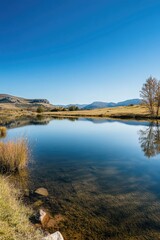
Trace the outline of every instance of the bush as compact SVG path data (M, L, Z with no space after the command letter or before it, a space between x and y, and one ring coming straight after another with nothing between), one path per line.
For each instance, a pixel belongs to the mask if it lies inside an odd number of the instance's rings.
M69 107L68 110L71 111L76 111L80 109L76 106L73 105Z
M59 108L55 108L50 110L52 111L50 112L56 112L60 111Z
M3 172L14 172L24 168L27 166L29 158L29 153L27 141L25 139L21 139L14 142L12 141L4 142L0 142L0 170Z
M41 113L44 112L44 108L42 106L38 106L37 111L37 113Z

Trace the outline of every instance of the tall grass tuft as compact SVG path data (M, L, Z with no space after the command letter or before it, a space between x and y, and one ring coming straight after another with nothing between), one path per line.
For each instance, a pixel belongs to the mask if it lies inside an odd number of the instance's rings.
M0 126L0 137L5 137L7 132L7 128L2 126Z
M0 167L1 171L6 172L13 172L18 171L26 167L28 163L29 157L29 151L28 144L26 139L20 139L20 140L4 142L0 142Z

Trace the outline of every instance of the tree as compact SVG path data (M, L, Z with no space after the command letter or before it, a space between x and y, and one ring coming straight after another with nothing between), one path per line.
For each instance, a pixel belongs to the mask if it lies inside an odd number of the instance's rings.
M160 81L158 81L157 85L156 98L155 96L156 103L156 107L157 109L156 114L157 118L159 116L160 102Z
M73 105L72 105L68 108L70 112L71 111L75 111L80 109L76 106L74 105Z
M144 103L148 109L150 114L153 116L157 116L157 118L159 114L160 102L160 81L159 81L155 78L149 77L144 84L143 83L142 90L140 92L140 96L142 99L142 103Z

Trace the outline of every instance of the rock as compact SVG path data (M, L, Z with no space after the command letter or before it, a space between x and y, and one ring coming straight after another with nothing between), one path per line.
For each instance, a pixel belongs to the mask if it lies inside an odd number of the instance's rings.
M43 227L47 224L45 223L48 222L50 217L49 218L48 212L47 214L44 210L40 209L40 213L39 211L40 215L39 219Z
M56 232L48 236L43 238L42 240L64 240L64 239L62 235L59 231Z
M41 200L36 200L38 201L34 202L33 206L36 207L38 207L42 205L43 203L43 201Z
M50 104L50 102L46 99L33 99L29 100L30 102L31 103L43 103Z
M58 228L58 224L62 221L64 220L63 216L59 214L58 214L53 217L47 212L44 210L40 209L39 215L40 214L39 220L41 223L43 229L55 229L55 228L57 229Z
M29 189L25 189L24 192L24 196L29 197L30 194Z
M36 193L43 196L47 197L49 194L47 189L45 188L39 188L34 192Z

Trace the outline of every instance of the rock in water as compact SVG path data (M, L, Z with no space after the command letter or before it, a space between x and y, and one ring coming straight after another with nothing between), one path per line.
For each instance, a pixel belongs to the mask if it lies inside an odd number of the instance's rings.
M58 228L58 224L62 221L64 220L63 216L62 216L59 214L58 214L53 217L46 211L42 209L40 209L39 213L40 217L39 215L39 220L41 223L43 229L52 229L56 228L56 229Z
M49 194L47 189L45 188L39 188L34 192L36 193L43 196L47 197Z
M43 201L41 200L37 200L37 201L33 203L34 208L35 207L38 207L42 205L43 203Z
M42 239L43 240L64 240L63 236L62 235L59 231L56 232Z

